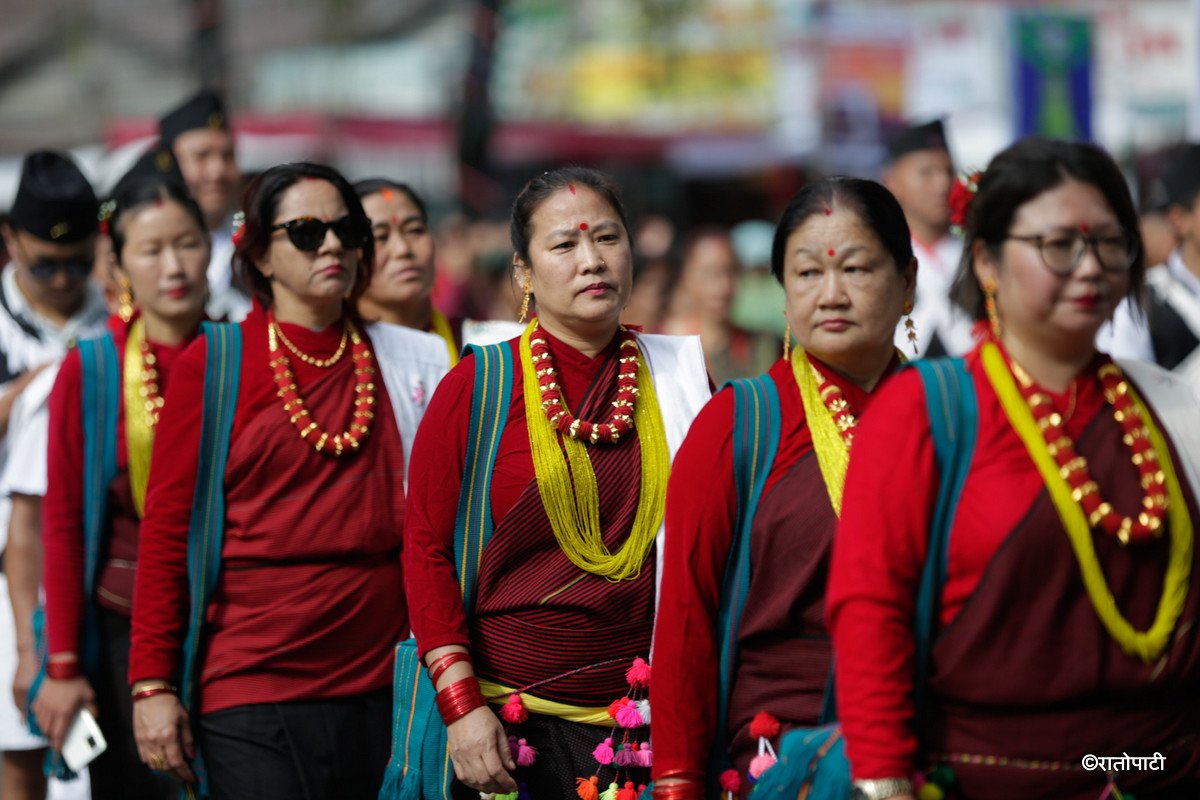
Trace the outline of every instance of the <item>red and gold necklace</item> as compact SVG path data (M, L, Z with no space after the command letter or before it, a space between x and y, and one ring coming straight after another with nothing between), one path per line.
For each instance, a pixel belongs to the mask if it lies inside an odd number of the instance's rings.
M541 407L554 428L561 434L570 438L596 444L601 441L615 443L633 427L633 415L638 392L637 381L639 350L634 334L623 326L619 355L618 392L616 400L612 403L614 410L607 422L595 423L578 419L567 410L562 401L561 389L557 381L558 376L546 338L535 336L541 330L535 319L531 332L530 349L541 396Z
M853 430L858 425L858 420L845 397L843 389L823 376L819 388L819 393L823 401L847 446L853 442ZM817 375L821 375L820 370L813 370Z
M373 356L353 322L347 319L341 346L336 357L322 360L307 356L288 342L288 347L307 363L327 369L339 361L348 337L350 343L355 377L353 418L347 430L332 436L313 421L298 390L288 357L280 348L279 343L283 336L270 311L268 317L268 341L271 369L284 412L300 434L301 439L313 445L316 452L340 456L347 450L357 450L368 435L374 418L375 390Z
M1143 542L1161 535L1168 506L1164 474L1149 436L1142 407L1132 401L1129 387L1119 367L1109 360L1097 370L1105 399L1112 408L1114 417L1124 431L1123 441L1132 451L1132 461L1138 470L1143 491L1142 509L1135 517L1121 515L1101 497L1099 487L1091 475L1085 458L1079 455L1065 429L1065 419L1055 411L1051 398L1034 384L1030 377L1016 362L1012 362L1012 370L1022 394L1063 477L1072 489L1072 499L1081 506L1092 528L1099 527L1123 544Z
M142 366L141 375L142 385L139 389L139 394L143 400L148 426L153 430L159 421L160 411L164 404L159 385L159 377L157 367L157 359L153 353L148 340L142 336L140 344L141 360Z

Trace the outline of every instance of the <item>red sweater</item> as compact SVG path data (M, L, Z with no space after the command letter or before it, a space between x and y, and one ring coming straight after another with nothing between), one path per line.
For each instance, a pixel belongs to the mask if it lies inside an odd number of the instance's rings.
M221 576L208 609L204 659L200 677L202 714L241 704L347 696L389 685L392 646L408 630L398 552L403 518L403 459L400 438L382 380L376 380L375 423L360 452L339 458L314 452L286 417L269 368L265 314L257 308L241 325L244 345L239 392L225 477L226 513ZM139 554L130 657L130 681L176 676L188 609L187 536L197 469L206 343L202 338L187 350L178 363L157 432ZM343 431L351 419L354 365L348 354L333 367L324 370L291 358L296 381L314 420L329 432ZM288 339L317 359L335 352L343 329L340 322L320 332L283 324Z
M827 613L835 648L838 710L855 779L910 775L913 770L917 743L911 729L914 644L912 631L916 595L938 488L931 431L921 379L915 370L906 370L888 383L857 431L846 486L842 516L836 537L827 600ZM942 594L941 625L949 625L970 599L989 563L1045 484L1009 421L982 368L976 348L966 359L974 383L979 411L978 440L951 531L947 578ZM1071 389L1052 398L1072 438L1078 437L1099 413L1108 413L1094 366L1087 367L1073 382L1075 401Z
M702 779L716 732L719 653L717 618L722 583L734 531L737 501L733 470L734 401L732 389L719 392L698 415L672 465L666 511L667 534L659 611L655 629L652 681L654 764L655 778L676 775ZM779 392L782 425L777 453L763 490L763 499L812 451L812 439L790 362L780 359L768 372ZM814 359L818 371L840 387L856 413L865 409L871 396ZM803 607L797 593L789 608L776 610L779 624L797 632L810 628L804 619L810 609ZM731 721L760 709L731 709ZM777 591L787 594L798 588L790 585ZM751 592L755 592L760 575L752 579Z
M47 489L43 507L43 579L46 595L46 618L49 653L79 652L84 610L84 572L85 566L83 469L85 444L82 411L82 373L79 352L73 349L64 358L48 401L49 427L47 462ZM106 527L97 586L100 603L111 610L129 614L137 554L139 524L128 479L123 387L118 394L116 446L118 476L107 491ZM175 362L190 340L178 346L150 343L157 360L159 392L164 394ZM129 325L114 316L108 321L118 355L119 369L123 370Z

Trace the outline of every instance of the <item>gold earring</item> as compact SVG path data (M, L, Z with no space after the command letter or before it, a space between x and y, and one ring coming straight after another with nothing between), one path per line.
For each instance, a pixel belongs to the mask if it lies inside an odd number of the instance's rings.
M523 297L520 309L520 313L518 322L523 324L526 320L528 313L529 306L531 295L531 285L527 280L523 286Z
M999 340L1002 332L1002 327L998 315L995 297L996 285L993 279L989 278L984 280L982 287L984 294L984 302L985 312L988 320L991 333L995 339Z
M120 319L125 323L129 323L134 314L133 298L130 283L126 280L119 280L119 284L118 306L117 313Z
M913 303L907 302L904 307L903 312L906 316L905 323L906 336L912 347L914 355L918 355L916 326L914 321L911 316L913 309Z
M783 341L783 356L784 360L788 360L790 357L791 348L790 333L790 322L786 317L786 312L785 314L785 329Z

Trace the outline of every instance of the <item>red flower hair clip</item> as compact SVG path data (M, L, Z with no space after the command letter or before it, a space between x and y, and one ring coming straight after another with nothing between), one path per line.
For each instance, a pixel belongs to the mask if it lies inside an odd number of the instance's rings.
M232 221L232 234L231 238L235 248L239 247L244 237L245 227L245 215L243 211L239 211L234 214Z
M966 225L971 204L978 191L982 171L978 170L970 173L962 173L957 177L950 190L948 200L950 211L950 222L952 230L956 236L962 236Z
M98 227L101 235L106 236L110 236L110 220L115 210L116 204L115 200L110 199L102 203L99 208L98 217Z

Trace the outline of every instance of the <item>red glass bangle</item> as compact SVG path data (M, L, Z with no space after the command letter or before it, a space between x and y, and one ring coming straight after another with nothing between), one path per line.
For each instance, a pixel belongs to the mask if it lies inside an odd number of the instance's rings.
M435 688L439 679L450 666L462 662L470 662L470 657L468 653L461 651L456 651L438 658L429 669L430 673L430 679Z
M76 659L54 661L49 659L46 664L46 674L48 678L56 680L67 680L77 678L82 674L79 661Z
M704 800L704 784L690 780L677 780L676 782L665 784L655 782L652 794L653 800Z
M455 682L437 692L436 697L439 712L445 724L449 725L465 716L475 709L485 706L486 702L475 677L471 676Z
M161 694L175 694L175 687L165 686L155 686L133 693L132 700L137 701Z

